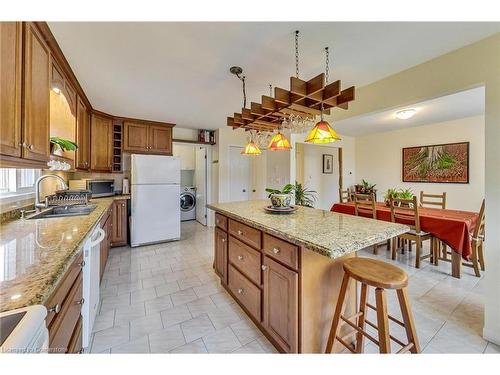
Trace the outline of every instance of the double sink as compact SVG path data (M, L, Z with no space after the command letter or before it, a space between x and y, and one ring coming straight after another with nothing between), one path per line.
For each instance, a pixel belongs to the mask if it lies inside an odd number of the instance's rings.
M61 217L87 215L91 213L97 206L93 204L86 205L81 205L55 206L34 214L26 218L29 220L34 219L56 218Z

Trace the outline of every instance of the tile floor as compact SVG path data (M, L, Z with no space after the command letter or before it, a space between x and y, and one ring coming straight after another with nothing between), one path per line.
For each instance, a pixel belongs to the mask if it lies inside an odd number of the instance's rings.
M204 227L196 222L182 223L182 241L136 248L124 247L111 250L101 289L101 306L95 322L91 348L91 353L276 353L275 349L222 288L212 269L213 229ZM427 262L418 270L413 267L413 253L404 253L394 263L406 270L410 278L409 293L423 353L500 353L500 347L487 342L480 336L483 322L482 286L481 279L474 277L471 270L466 268L461 280L449 277L450 265L445 263L436 268ZM388 302L390 313L399 317L397 301L390 292ZM397 337L403 337L404 333L399 326L391 324L392 333ZM384 248L380 248L378 257L392 263ZM369 340L365 351L369 353L378 350ZM362 250L359 255L374 257L369 250Z

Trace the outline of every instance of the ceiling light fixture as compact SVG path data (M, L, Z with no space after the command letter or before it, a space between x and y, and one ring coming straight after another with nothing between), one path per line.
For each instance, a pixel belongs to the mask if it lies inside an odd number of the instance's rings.
M268 146L268 149L275 151L284 151L289 150L292 148L287 138L278 130L278 132L271 140Z
M304 141L315 144L320 144L329 143L342 140L328 122L323 120L323 103L321 103L321 107L320 120L309 133ZM328 47L325 48L326 60L325 81L328 85L329 69L329 52Z
M248 143L242 151L241 154L246 155L252 156L256 156L261 154L261 151L259 147L254 140L254 135L252 131L250 133L250 138Z
M403 120L409 119L415 115L416 113L416 109L410 108L406 109L404 109L396 112L395 117L396 115L396 118Z

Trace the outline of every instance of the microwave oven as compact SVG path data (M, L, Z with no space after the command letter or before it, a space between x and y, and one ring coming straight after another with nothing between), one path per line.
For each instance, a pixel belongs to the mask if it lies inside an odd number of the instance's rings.
M69 180L69 189L74 190L87 190L91 191L93 199L94 198L111 196L115 195L114 188L114 179L83 179L79 180Z

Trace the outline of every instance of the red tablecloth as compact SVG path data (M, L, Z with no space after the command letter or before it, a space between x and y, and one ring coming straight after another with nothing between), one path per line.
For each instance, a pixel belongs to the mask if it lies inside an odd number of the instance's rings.
M419 211L421 230L430 233L444 242L457 253L461 254L462 257L467 260L471 253L471 242L469 233L472 233L476 225L478 218L478 214L473 212L444 209L431 208L421 207ZM331 211L341 213L355 215L354 202L337 203L332 206ZM391 221L391 217L390 208L383 203L377 201L377 219L387 221Z

